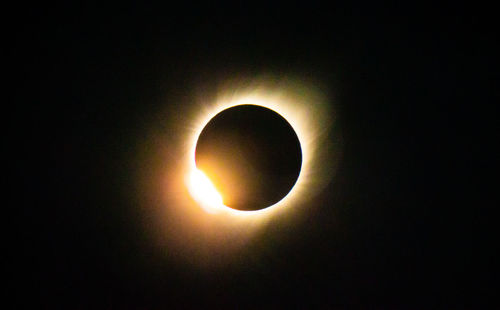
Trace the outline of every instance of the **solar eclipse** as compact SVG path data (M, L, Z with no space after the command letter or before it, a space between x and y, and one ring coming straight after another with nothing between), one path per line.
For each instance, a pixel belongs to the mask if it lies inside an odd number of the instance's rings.
M320 162L322 158L331 155L329 145L323 142L332 120L327 117L329 107L322 96L315 92L313 87L306 89L303 84L289 84L273 90L261 85L249 91L243 91L237 88L229 97L225 94L210 104L201 104L195 112L199 117L192 122L196 125L190 132L189 143L188 169L186 182L190 195L203 210L212 214L223 214L240 218L260 218L281 212L291 206L300 207L301 203L316 194L331 176L332 160Z
M332 102L312 84L292 79L281 80L269 78L244 81L230 81L218 86L217 90L209 89L196 90L177 105L160 113L159 121L153 124L149 139L144 139L142 161L139 167L141 186L139 190L145 217L154 217L156 224L146 227L159 243L170 249L182 260L189 259L195 264L216 264L220 261L207 261L212 254L229 255L246 244L272 223L294 223L304 217L304 212L311 212L312 202L333 177L341 148L340 139L330 139L338 136L333 127L334 117Z

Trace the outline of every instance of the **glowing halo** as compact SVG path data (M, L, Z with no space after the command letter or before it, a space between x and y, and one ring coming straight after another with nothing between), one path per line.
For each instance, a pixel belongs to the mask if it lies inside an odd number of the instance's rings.
M315 124L310 122L311 113L307 113L304 106L300 107L297 103L288 101L282 96L273 95L269 96L253 94L249 94L233 100L225 101L219 101L209 109L204 111L199 115L198 119L189 139L190 143L190 147L188 159L189 170L186 184L191 195L206 212L213 214L218 214L223 213L231 216L244 217L252 217L269 215L273 213L278 209L282 208L291 204L295 201L300 200L298 195L305 192L308 182L307 178L311 176L310 169L314 159L314 151L317 147L315 144L318 132ZM199 135L208 122L219 113L227 109L239 105L252 105L261 106L270 109L279 114L288 121L298 136L302 152L302 162L300 172L296 182L288 194L278 202L264 209L245 211L233 209L224 205L222 199L209 202L203 201L203 195L209 196L213 197L219 195L209 180L201 171L197 169L195 162L195 150ZM198 180L193 180L193 178L198 178Z
M139 136L136 171L137 175L137 190L135 194L142 217L143 228L154 247L161 253L183 264L187 264L196 268L220 265L235 261L233 255L249 244L253 238L265 232L270 222L285 227L292 227L287 224L306 218L300 215L318 206L313 200L323 189L333 177L341 152L341 137L333 126L335 116L331 99L316 87L317 83L308 83L290 78L283 79L265 78L246 80L241 79L215 85L208 80L208 89L199 84L199 89L186 91L186 96L178 97L171 95L160 100L171 104L159 105L159 109L152 112L144 135ZM222 198L206 175L196 168L195 151L199 135L208 122L221 111L241 104L252 104L270 109L281 115L292 126L299 140L302 153L301 171L293 187L284 198L275 204L264 209L249 211L236 210L223 205Z

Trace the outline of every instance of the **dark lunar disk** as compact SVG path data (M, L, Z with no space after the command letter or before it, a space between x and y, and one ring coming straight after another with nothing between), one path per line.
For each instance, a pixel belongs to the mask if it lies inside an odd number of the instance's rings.
M288 194L296 182L300 172L302 160L302 154L299 139L291 126L282 116L270 109L254 105L239 105L224 110L211 119L203 129L198 139L195 152L195 158L196 166L208 176L223 198L224 204L229 207L240 210L259 210L270 206L278 202Z

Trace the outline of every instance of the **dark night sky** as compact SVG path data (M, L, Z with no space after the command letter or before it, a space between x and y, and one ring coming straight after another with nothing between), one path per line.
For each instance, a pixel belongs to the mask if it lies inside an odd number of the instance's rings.
M487 215L493 207L491 173L494 124L492 118L499 91L492 89L499 76L493 62L495 37L488 9L457 4L439 7L411 7L401 3L388 6L327 7L248 6L235 4L231 9L213 6L191 8L124 5L93 7L85 5L31 6L11 10L15 20L7 27L6 45L12 107L8 111L8 170L13 172L8 208L16 213L15 227L7 237L14 245L9 275L15 302L32 302L43 307L140 309L176 307L314 307L387 308L470 307L493 300L497 277L492 268L494 257L493 217ZM211 88L228 78L249 77L269 73L279 76L295 75L315 82L335 99L337 127L343 138L343 153L334 178L313 201L314 206L299 225L272 224L239 254L234 264L201 271L174 263L152 248L136 215L134 167L139 142L148 138L144 130L163 108L188 97L200 87Z

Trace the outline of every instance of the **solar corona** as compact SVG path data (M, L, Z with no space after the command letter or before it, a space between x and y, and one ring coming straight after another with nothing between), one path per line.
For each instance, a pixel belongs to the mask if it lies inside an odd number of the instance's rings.
M326 106L320 102L297 101L280 91L274 92L251 91L229 99L223 99L201 111L189 138L189 149L187 159L188 171L185 179L190 195L205 212L212 214L223 214L231 216L253 218L271 215L280 209L285 209L307 197L307 192L314 192L314 188L307 187L317 185L324 179L314 162L315 157L322 152L317 151L323 129L328 127L328 120L322 119ZM258 139L265 140L257 149L270 151L267 157L273 157L266 164L266 158L249 159L240 157L266 157L255 153L250 144ZM259 174L254 171L266 165L272 173ZM266 188L273 188L275 195L264 193ZM266 183L271 183L275 186L266 187ZM268 182L269 178L280 181ZM260 185L260 189L251 189ZM259 123L260 118L266 119Z

